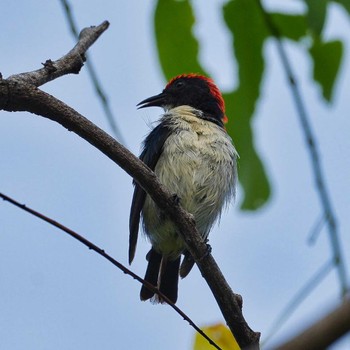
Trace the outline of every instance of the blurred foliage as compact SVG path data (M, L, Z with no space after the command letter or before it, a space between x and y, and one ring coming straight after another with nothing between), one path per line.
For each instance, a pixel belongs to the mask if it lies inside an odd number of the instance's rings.
M306 15L307 22L308 28L318 35L320 35L322 31L325 22L326 16L327 6L328 0L304 0L308 8Z
M232 334L230 330L223 324L219 323L211 326L201 328L203 332L209 336L222 350L239 350L240 348L238 344ZM193 350L211 350L215 348L204 338L198 333L196 333L194 343Z
M228 91L223 94L226 102L226 113L229 118L229 122L226 126L228 132L232 137L240 155L239 168L239 179L244 191L244 197L241 204L241 210L255 210L263 206L271 196L271 188L264 165L254 144L254 134L252 128L252 121L257 103L261 95L261 86L266 64L264 56L264 46L267 40L272 37L263 15L258 5L258 0L229 0L223 5L222 10L224 22L232 37L232 59L236 59L238 70L238 86L232 91ZM331 102L335 83L341 63L343 54L343 45L341 41L325 41L322 35L330 2L336 2L341 5L350 13L350 0L300 0L306 4L306 12L301 14L279 13L268 13L271 19L278 29L280 36L284 39L293 40L310 57L313 68L313 78L321 87L323 99L327 102ZM199 60L199 54L200 44L192 31L196 23L196 17L190 0L157 0L154 21L156 41L161 67L167 80L179 74L193 72L209 76Z
M324 99L331 102L332 97L333 89L341 61L343 53L343 47L342 42L338 40L335 41L323 42L315 39L312 45L309 50L311 56L313 60L314 67L313 72L313 76L314 80L318 82L321 86Z
M348 13L350 16L350 1L348 0L334 0L333 2L337 3L343 6L344 8Z
M312 43L309 49L310 56L313 62L313 79L320 84L322 91L323 97L327 102L331 102L334 84L338 73L343 55L343 45L341 41L337 40L327 42L323 40L322 33L326 19L328 5L332 1L328 0L304 0L307 6L307 11L306 16L309 33L309 35L312 39ZM350 1L348 0L333 1L340 4L350 13Z
M270 186L268 182L265 170L254 145L253 138L253 131L251 125L251 120L253 116L260 93L261 82L264 73L265 63L263 55L263 44L268 34L263 17L262 17L259 9L251 0L246 1L230 1L223 7L224 20L234 39L232 42L234 52L238 65L238 72L239 84L235 90L224 94L224 98L226 103L226 113L229 118L229 122L225 127L233 139L240 155L239 168L239 176L240 182L244 190L244 199L241 207L245 209L256 209L263 205L270 196ZM249 30L247 30L247 23L249 23Z

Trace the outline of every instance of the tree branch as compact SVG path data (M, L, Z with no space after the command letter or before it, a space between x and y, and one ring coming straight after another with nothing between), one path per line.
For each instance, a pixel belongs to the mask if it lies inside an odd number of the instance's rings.
M85 54L86 52L109 26L109 21L105 21L98 26L93 26L82 30L79 36L78 42L74 48L61 58L55 61L49 59L44 63L42 63L44 67L35 71L18 74L10 76L7 80L17 82L23 82L28 83L36 87L38 87L61 76L69 74L78 74L83 66L85 61Z
M350 299L345 299L345 301L336 309L292 339L284 344L276 348L279 350L289 350L306 349L311 350L326 349L334 342L350 331Z
M249 327L242 314L242 297L233 293L212 256L208 251L207 246L197 230L192 216L182 209L174 197L158 180L155 174L142 162L114 139L87 119L61 101L37 88L46 82L68 73L77 73L81 67L77 63L77 59L82 65L82 58L86 51L108 26L108 22L104 22L99 26L83 30L78 43L68 54L54 63L55 71L49 73L45 67L36 71L12 76L8 79L0 81L0 110L11 111L27 111L55 121L80 136L98 149L132 176L173 221L181 233L186 245L211 289L225 319L240 346L245 347L259 348L260 333L256 333Z
M126 145L125 139L124 139L120 130L115 120L109 101L107 94L102 86L91 60L87 59L86 63L86 67L88 71L93 87L104 111L106 118L111 129L114 135L122 144ZM65 16L67 20L70 30L74 37L78 40L79 38L78 26L77 26L73 16L73 11L71 6L67 0L61 0Z
M311 162L312 169L316 188L324 215L327 221L328 231L333 257L334 265L337 270L342 298L345 298L349 288L347 277L346 267L342 252L336 217L333 207L323 171L320 157L315 136L311 126L307 112L297 81L296 76L293 71L292 66L283 46L280 31L269 14L262 5L261 0L256 0L257 5L260 9L266 24L272 35L275 39L279 56L287 78L288 79L290 88L305 139Z
M58 222L34 210L23 204L21 204L12 198L0 192L0 198L23 210L40 219L61 230L65 232L69 235L100 255L122 271L144 285L158 295L164 300L185 320L202 336L213 346L217 349L220 350L222 349L208 336L178 307L169 299L154 286L147 281L143 279L126 267L104 251L104 250L88 240L84 237L72 230Z

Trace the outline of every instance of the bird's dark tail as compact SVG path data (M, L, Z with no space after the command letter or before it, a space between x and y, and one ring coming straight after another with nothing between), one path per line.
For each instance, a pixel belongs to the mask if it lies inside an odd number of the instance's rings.
M172 261L165 258L159 253L152 248L149 252L146 257L148 261L148 265L144 279L148 282L155 286L166 296L174 303L176 303L178 291L179 268L180 264L180 257ZM141 290L140 295L141 300L147 300L153 297L153 301L157 303L163 303L164 301L152 291L147 288L146 286L142 286Z

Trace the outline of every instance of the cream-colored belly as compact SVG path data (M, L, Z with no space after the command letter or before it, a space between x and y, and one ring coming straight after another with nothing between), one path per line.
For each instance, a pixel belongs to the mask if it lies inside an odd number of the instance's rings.
M194 216L197 228L203 237L207 237L211 227L220 214L223 206L234 194L236 175L236 152L226 132L213 123L200 119L182 108L179 113L175 113L173 108L172 113L167 114L162 118L172 118L176 132L169 136L164 145L162 153L155 168L155 172L159 178L160 182L180 198L180 205ZM163 254L174 259L184 250L184 243L177 233L173 224L147 195L143 211L143 218L145 231L151 241L154 248Z

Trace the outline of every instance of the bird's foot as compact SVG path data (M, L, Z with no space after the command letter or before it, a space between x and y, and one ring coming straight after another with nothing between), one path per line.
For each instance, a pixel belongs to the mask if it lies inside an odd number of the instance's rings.
M211 246L208 242L208 238L206 238L205 241L206 247L206 251L203 255L199 260L201 261L202 260L210 255L212 251L212 247Z
M179 205L181 200L181 199L175 192L173 195L172 193L172 198L175 205Z

